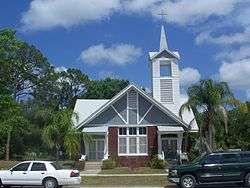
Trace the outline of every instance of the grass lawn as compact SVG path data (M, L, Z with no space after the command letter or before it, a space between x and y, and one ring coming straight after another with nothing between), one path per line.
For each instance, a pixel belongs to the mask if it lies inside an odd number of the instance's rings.
M165 170L161 169L152 169L148 167L144 167L140 168L132 169L125 167L118 167L118 168L107 170L103 170L98 174L165 174L166 172Z
M84 186L88 186L95 187L102 186L106 187L111 186L117 187L122 186L158 186L163 187L171 184L167 181L167 177L165 176L153 176L151 177L82 177L82 183Z

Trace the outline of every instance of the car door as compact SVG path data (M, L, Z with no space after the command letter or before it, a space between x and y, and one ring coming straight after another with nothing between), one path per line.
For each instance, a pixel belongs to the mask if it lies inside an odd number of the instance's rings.
M242 171L240 164L240 158L239 154L235 153L230 153L226 154L222 154L221 163L222 161L222 167L223 181L227 182L234 181L240 181L241 179L241 169Z
M44 162L33 162L30 169L27 174L28 174L29 179L27 180L27 184L32 185L42 185L42 181L47 175L47 171L46 166Z
M13 185L26 185L28 177L27 172L29 168L30 164L30 162L23 162L25 163L21 163L15 166L7 172L5 178L4 176L3 180L2 180L4 184Z
M205 183L220 182L222 177L221 169L221 165L220 161L221 157L219 154L212 154L205 157L204 162L203 160L201 166L199 169L197 173L198 178L201 183Z

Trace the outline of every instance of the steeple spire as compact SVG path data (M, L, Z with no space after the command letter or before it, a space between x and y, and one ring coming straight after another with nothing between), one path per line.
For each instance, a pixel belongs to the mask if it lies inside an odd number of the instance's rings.
M160 49L159 50L161 51L167 49L168 49L167 41L166 36L165 29L163 25L162 24L161 30L160 45Z

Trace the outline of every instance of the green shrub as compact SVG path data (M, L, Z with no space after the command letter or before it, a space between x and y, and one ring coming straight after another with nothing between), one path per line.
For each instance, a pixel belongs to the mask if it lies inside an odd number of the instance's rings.
M102 169L105 170L110 169L114 169L116 166L116 161L111 158L105 160L103 160L102 165Z
M23 159L26 160L36 160L37 158L37 154L34 152L25 152Z
M150 164L151 168L156 169L165 169L167 165L167 162L166 161L159 158L158 155L154 155L151 159Z

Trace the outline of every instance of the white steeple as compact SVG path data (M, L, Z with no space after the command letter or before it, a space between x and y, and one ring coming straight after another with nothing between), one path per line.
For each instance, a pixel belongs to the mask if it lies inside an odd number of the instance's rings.
M162 50L168 49L167 40L164 26L162 24L161 29L160 43L160 47L159 51L164 51Z
M180 99L179 76L179 71L178 62L180 58L178 52L174 52L169 49L167 43L167 39L165 31L163 24L161 28L160 41L160 47L159 51L155 52L149 52L150 58L151 76L152 90L153 98L161 103L178 116L179 109L178 106Z

